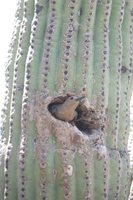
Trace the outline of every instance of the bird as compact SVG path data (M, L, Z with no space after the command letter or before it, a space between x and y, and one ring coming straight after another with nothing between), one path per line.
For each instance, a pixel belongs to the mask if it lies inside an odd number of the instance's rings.
M54 117L60 120L67 122L71 122L76 118L77 118L78 113L77 113L76 109L82 100L82 99L86 98L83 96L70 96L62 103L58 104L54 104L50 105L49 110Z

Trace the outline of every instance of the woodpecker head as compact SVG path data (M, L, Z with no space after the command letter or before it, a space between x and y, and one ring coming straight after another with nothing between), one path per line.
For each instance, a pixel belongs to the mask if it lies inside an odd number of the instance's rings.
M80 97L78 96L72 96L68 97L66 101L63 103L67 106L68 104L68 106L76 108L82 100L82 99L86 98L84 96Z
M82 97L76 96L72 95L74 96L69 96L64 102L60 103L55 103L55 104L53 103L48 106L49 111L55 116L59 110L63 110L62 111L67 113L75 111L75 110L82 101L82 99L86 98L83 96Z

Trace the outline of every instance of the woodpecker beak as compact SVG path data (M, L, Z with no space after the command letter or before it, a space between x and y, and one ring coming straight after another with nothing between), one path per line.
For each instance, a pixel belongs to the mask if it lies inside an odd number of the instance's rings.
M86 97L84 96L80 97L78 97L77 96L76 101L80 101Z

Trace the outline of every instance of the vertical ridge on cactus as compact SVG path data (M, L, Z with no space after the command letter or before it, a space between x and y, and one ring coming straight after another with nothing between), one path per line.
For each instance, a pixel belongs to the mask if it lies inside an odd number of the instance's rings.
M77 48L78 46L76 57L77 61L76 78L75 83L75 87L77 91L81 91L82 94L87 94L90 98L91 99L92 90L93 74L93 50L94 52L93 45L93 37L94 25L96 6L96 1L84 1L82 4L82 8L80 8L79 13L81 19L79 23L79 32L78 41Z
M6 89L5 106L3 115L2 140L0 143L0 199L7 200L22 200L26 199L45 200L79 200L83 199L88 200L108 199L117 200L126 199L131 200L132 196L132 169L127 148L129 135L130 121L130 102L133 85L133 40L132 36L133 30L133 2L128 0L26 0L19 0L16 15L16 24L10 46L7 66L6 71ZM49 106L55 103L60 104L73 95L86 96L85 100L79 104L76 111L78 116L71 123L56 119L50 112ZM96 126L99 119L101 126ZM3 149L7 150L3 154ZM76 123L80 121L79 126Z
M18 43L16 55L14 63L14 64L13 85L12 90L10 114L9 127L9 133L7 145L7 149L5 157L5 186L4 197L5 199L9 198L13 198L16 199L18 195L17 194L17 172L16 174L17 166L17 157L15 156L14 155L16 151L18 151L20 139L20 134L19 134L21 127L20 120L21 122L21 112L22 96L23 92L22 88L20 89L19 90L19 86L23 86L24 76L24 68L22 67L25 63L25 59L27 55L27 49L29 45L29 41L30 25L28 22L30 23L31 19L30 14L30 8L29 11L29 22L27 19L27 7L26 2L24 2L23 7L23 16L22 20L18 39ZM27 46L23 46L23 40L25 40ZM29 8L33 5L29 2ZM14 186L14 188L11 187L11 184L15 185ZM12 183L10 181L10 179L12 179Z
M6 82L5 99L4 109L3 116L3 125L2 129L4 129L4 137L7 141L8 140L9 128L9 119L11 102L11 98L13 86L13 82L14 66L15 58L18 45L18 37L20 30L20 26L22 18L23 11L22 7L23 3L24 2L20 1L19 0L15 17L15 25L11 41L8 52L8 57L6 65L5 74ZM0 171L0 180L4 180L4 161L2 160ZM0 188L0 199L3 199L4 189L4 181Z

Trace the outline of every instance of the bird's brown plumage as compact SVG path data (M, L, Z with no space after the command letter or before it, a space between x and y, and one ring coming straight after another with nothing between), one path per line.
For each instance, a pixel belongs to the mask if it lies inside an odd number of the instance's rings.
M63 103L59 104L55 104L51 105L51 106L50 110L53 115L54 116L58 119L68 122L70 122L76 118L77 117L77 113L76 109L80 102L84 97L71 96L67 98Z

